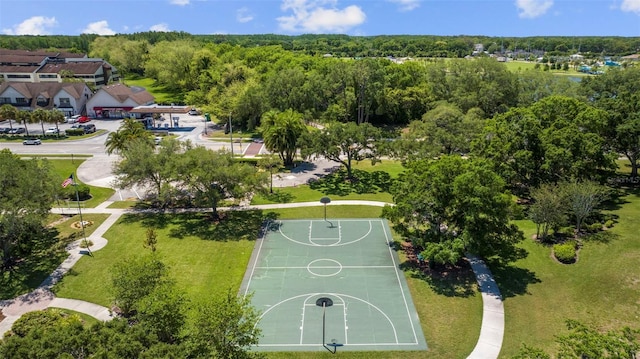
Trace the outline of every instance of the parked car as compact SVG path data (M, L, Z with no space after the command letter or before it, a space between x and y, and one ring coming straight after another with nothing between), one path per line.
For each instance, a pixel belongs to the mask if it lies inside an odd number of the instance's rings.
M83 128L85 133L94 133L96 130L96 126L93 124L85 124L78 127Z
M198 115L200 114L198 110L196 108L192 108L188 113L190 115Z
M27 132L25 128L18 127L20 128L16 128L10 129L9 134L19 134Z
M162 139L162 137L156 136L154 139L154 141L155 145L159 145L161 143Z
M39 139L27 139L23 141L23 145L39 145L41 144L41 140Z
M59 129L55 127L50 127L45 131L45 135L55 135L59 134Z
M74 115L70 117L65 117L65 123L74 123L78 122L78 119L82 116L80 115Z
M4 134L9 133L9 132L11 128L7 128L9 127L5 128L0 128L0 134Z
M89 117L85 116L81 116L79 117L77 122L80 123L86 123L92 120Z

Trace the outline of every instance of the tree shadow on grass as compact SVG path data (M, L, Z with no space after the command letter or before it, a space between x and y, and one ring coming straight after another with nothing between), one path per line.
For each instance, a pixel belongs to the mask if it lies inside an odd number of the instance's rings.
M284 192L279 190L274 190L272 193L268 192L262 194L263 197L268 200L277 203L289 203L293 201L294 197L291 193Z
M68 254L64 249L66 243L58 239L58 231L54 229L45 229L41 236L38 240L32 253L16 261L13 266L5 271L0 272L0 300L5 299L10 299L31 291L38 287L49 275L56 268L67 258Z
M515 266L511 264L498 260L489 260L487 263L491 270L494 279L498 285L503 299L526 294L530 294L528 287L532 284L541 283L541 280L536 275L536 274L528 269Z
M388 192L393 182L393 180L389 174L383 171L376 171L370 172L357 169L352 169L352 178L348 179L346 170L342 168L320 178L309 182L310 188L321 192L328 195L345 196L351 193L363 194L368 193Z
M424 281L435 293L449 297L459 297L463 298L475 296L477 291L475 286L476 282L475 276L470 266L467 262L461 262L457 265L440 266L434 269L419 265L416 261L405 261L399 266L402 270L409 271L412 278L418 279Z
M168 234L170 238L181 239L191 236L204 240L224 241L249 240L255 240L260 235L264 222L276 220L277 216L274 212L264 212L260 210L232 210L219 212L219 218L215 219L210 212L163 213L144 213L128 214L123 216L122 223L139 223L144 227L158 229L169 229Z
M618 234L610 231L604 230L606 231L601 231L594 233L589 234L580 238L585 242L594 242L604 244L606 244L619 239L622 237Z

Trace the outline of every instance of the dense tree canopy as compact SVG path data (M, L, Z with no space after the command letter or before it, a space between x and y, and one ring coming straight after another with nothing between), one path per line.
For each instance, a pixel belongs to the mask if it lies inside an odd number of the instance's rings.
M587 78L581 83L581 91L594 106L605 111L609 115L604 117L605 123L600 129L603 136L612 150L623 155L629 159L632 167L631 176L637 177L640 164L640 66L623 69L613 69L600 76Z
M431 264L457 263L466 251L487 257L497 256L507 261L515 258L521 254L515 245L524 238L515 225L509 223L513 206L510 194L506 191L504 181L492 171L488 163L480 160L466 160L456 156L444 156L437 160L425 160L410 162L407 169L392 188L395 206L385 208L385 216L392 221L396 230L423 250L422 254Z
M50 168L47 161L43 159L22 160L19 156L14 155L7 149L2 149L0 153L0 198L0 271L10 269L17 259L28 255L41 238L43 234L43 223L48 214L54 199L55 187L50 172Z
M595 129L599 127L598 121L607 114L598 113L594 116L593 108L575 99L557 96L550 96L527 108L514 108L490 120L474 145L475 154L489 159L493 164L496 171L513 187L523 186L527 188L537 186L541 183L552 183L573 178L584 179L601 179L615 168L615 155L607 151L606 143Z

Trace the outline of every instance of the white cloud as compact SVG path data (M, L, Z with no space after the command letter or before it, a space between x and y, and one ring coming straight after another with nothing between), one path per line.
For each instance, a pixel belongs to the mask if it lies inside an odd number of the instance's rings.
M516 0L516 7L520 10L519 17L524 18L535 18L540 16L544 14L551 8L553 4L553 0Z
M99 21L92 23L88 24L86 28L81 31L81 33L95 34L102 35L115 35L115 31L109 28L108 23L106 20L101 20L103 21Z
M623 0L621 7L620 7L622 11L629 12L633 12L639 15L640 15L640 0Z
M419 7L420 5L420 0L387 0L390 2L398 4L401 11L410 11L415 9Z
M150 31L159 32L169 32L171 31L166 23L161 23L153 25L149 28Z
M254 20L254 16L247 7L243 7L239 9L238 8L236 15L237 22L244 23Z
M8 35L45 35L50 34L49 29L57 25L58 23L54 17L49 18L41 16L34 16L27 19L10 29L3 29L2 32Z
M281 29L292 32L310 32L314 33L325 32L343 32L355 26L362 24L366 20L366 15L359 6L351 5L341 9L336 8L337 0L283 0L281 8L285 12L290 11L294 14L287 16L277 17Z
M170 4L175 5L181 6L185 6L189 4L190 2L190 0L170 0Z

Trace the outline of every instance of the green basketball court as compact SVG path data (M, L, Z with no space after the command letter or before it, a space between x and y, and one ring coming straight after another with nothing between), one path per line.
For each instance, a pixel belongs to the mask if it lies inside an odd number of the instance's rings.
M241 294L253 293L252 304L263 313L258 325L262 330L262 337L255 350L284 351L325 351L324 343L330 351L337 347L337 351L392 350L427 350L427 345L403 273L399 270L397 253L390 247L391 235L386 221L379 219L331 219L327 220L296 220L271 222L266 226L263 237L257 242L241 288Z

